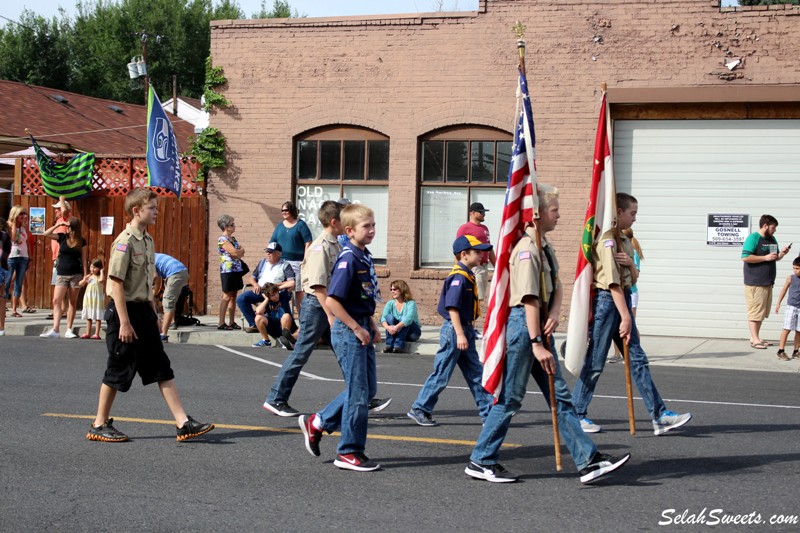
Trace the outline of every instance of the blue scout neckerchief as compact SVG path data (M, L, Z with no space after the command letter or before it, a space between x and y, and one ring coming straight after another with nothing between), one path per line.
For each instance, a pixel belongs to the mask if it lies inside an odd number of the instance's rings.
M470 270L465 270L456 262L448 276L449 277L459 273L464 276L471 285L474 297L473 300L473 321L481 316L480 303L477 297L476 286L476 280L474 275Z
M376 273L372 259L371 254L365 249L361 258L355 255L350 247L344 246L336 260L342 259L346 254L352 254L362 263L368 268L372 290L365 290L367 296L374 299L378 302L382 302L382 299L379 287Z

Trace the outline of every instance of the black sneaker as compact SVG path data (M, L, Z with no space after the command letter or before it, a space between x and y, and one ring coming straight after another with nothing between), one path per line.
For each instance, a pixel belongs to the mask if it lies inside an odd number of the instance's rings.
M108 418L102 426L98 427L91 425L90 430L86 436L87 440L106 442L124 442L130 440L127 436L113 427L113 418Z
M312 422L316 415L315 413L307 417L303 415L298 418L298 423L303 433L306 449L314 456L319 457L320 453L319 444L323 435L322 430L315 428Z
M177 441L183 441L200 436L209 432L215 428L214 424L197 422L190 415L182 427L176 429L177 436L176 437Z
M338 454L337 458L334 462L334 465L341 469L344 469L363 472L374 471L380 468L379 464L369 459L364 453L357 452L350 454Z
M299 411L291 407L285 402L273 402L265 401L263 407L274 414L278 416L285 417L292 417L300 415Z
M590 462L590 464L579 472L581 483L588 484L593 482L605 475L612 472L625 464L630 459L630 453L620 457L614 457L596 452Z
M369 412L370 414L379 412L383 410L391 404L393 398L374 398L369 401Z
M291 333L289 329L282 329L282 334L281 338L285 341L284 345L285 344L288 350L293 350L295 342L295 340Z
M465 469L465 473L471 477L497 483L506 483L518 481L518 477L512 474L499 464L487 465L481 465L472 461L471 460Z

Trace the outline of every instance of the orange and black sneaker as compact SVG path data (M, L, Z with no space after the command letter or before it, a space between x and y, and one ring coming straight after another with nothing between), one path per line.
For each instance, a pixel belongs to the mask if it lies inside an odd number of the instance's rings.
M129 440L128 436L113 427L113 417L106 420L104 424L99 427L92 426L86 437L89 440L105 442L124 442Z
M179 441L183 441L197 437L209 432L216 427L212 424L205 424L195 421L190 415L182 427L177 428L177 434L176 439Z

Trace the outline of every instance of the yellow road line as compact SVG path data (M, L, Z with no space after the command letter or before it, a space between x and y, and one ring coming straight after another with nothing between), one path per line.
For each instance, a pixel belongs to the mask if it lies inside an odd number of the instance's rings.
M378 435L369 433L368 439L394 441L439 444L458 445L474 447L477 442L467 440L445 439L414 437L404 436ZM217 428L242 430L251 431L260 431L276 433L282 433L301 434L300 429L278 428L263 426L256 426L214 423ZM150 424L168 425L174 427L175 423L174 420L163 420L125 417L114 417L114 421ZM43 413L42 416L60 418L64 418L94 420L95 415L84 415L61 413ZM519 444L503 443L502 447L507 448L517 448L522 446ZM333 432L332 436L339 436L340 432Z

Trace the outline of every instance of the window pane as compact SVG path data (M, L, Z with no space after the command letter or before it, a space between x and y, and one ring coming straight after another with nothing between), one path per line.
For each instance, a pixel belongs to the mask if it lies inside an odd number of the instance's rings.
M496 248L497 244L497 238L499 234L506 189L498 188L484 188L472 187L470 196L469 203L478 202L482 203L487 210L483 224L489 229L490 241ZM488 268L492 268L490 264Z
M348 185L344 187L344 195L354 203L362 203L369 207L374 211L375 217L376 229L375 236L372 243L367 246L377 263L385 263L387 256L388 228L388 221L390 213L388 199L388 186L381 186Z
M420 250L420 267L449 267L453 265L452 244L459 226L467 220L468 196L466 188L445 188L423 187L421 191L421 206L419 244Z
M320 141L321 147L321 172L320 178L330 180L339 180L341 168L341 141Z
M299 218L305 221L315 239L322 231L323 227L319 221L318 214L319 208L324 201L331 200L337 201L340 197L340 190L339 185L298 185L296 191L296 203L299 213Z
M447 168L446 181L451 182L467 182L468 158L468 143L465 141L455 141L453 142L447 142Z
M443 177L444 145L444 141L430 141L422 143L423 158L422 165L422 181L442 181Z
M373 180L387 180L389 176L389 141L371 141L368 143L369 157L369 166L367 178Z
M498 183L507 183L512 154L512 142L497 142L497 176L496 178Z
M487 142L480 141L476 142L471 142L471 181L476 182L492 182L494 177L494 142Z
M315 179L317 176L317 141L299 141L297 147L297 179Z
M363 180L365 168L365 141L344 141L344 175L343 179L348 180Z

